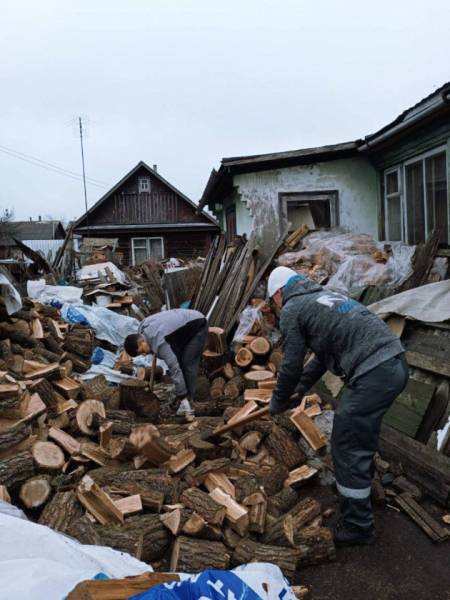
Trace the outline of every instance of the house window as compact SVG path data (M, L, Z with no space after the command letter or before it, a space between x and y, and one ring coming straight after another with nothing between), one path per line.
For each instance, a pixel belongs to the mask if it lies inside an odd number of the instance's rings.
M386 237L391 241L403 240L410 244L415 245L424 241L432 229L442 229L441 242L448 243L449 237L449 207L446 151L440 148L405 162L406 163L384 173L385 193ZM402 186L401 177L405 185Z
M296 193L281 195L281 204L285 221L291 223L290 232L295 231L300 225L305 224L312 230L323 229L328 229L338 225L338 195L335 191L326 193L320 192Z
M132 255L133 265L137 265L145 262L148 258L153 257L158 261L163 258L163 238L159 237L152 238L132 238Z
M139 181L139 193L145 192L149 192L150 190L150 179L148 178L140 178Z
M236 215L235 204L226 209L226 224L227 240L229 244L235 240L236 236Z

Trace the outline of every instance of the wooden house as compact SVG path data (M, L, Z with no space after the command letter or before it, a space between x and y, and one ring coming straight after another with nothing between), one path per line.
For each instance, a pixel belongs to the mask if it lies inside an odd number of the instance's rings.
M135 265L141 263L152 256L159 260L163 258L175 258L188 259L206 255L213 236L221 230L216 220L203 211L196 214L198 206L157 173L156 165L152 168L141 161L74 224L74 233L84 237L103 238L118 238L117 252L123 253L123 264Z

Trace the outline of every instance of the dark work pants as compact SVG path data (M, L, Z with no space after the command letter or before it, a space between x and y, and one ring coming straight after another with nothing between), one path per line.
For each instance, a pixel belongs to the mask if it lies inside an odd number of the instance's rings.
M409 372L405 354L402 353L352 381L346 388L335 414L331 439L331 448L339 496L340 511L345 520L362 527L369 527L373 521L373 513L370 496L373 459L377 448L383 417L396 398L403 390L408 382Z
M179 360L180 367L183 373L184 378L187 391L187 397L190 403L194 399L197 383L199 367L203 349L204 348L208 331L208 326L206 322L181 350Z

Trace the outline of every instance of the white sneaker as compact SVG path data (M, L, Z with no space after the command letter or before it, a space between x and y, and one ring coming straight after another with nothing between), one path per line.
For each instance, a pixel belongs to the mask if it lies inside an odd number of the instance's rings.
M191 407L189 401L186 399L180 403L180 406L176 413L176 415L181 416L186 416L186 417L190 416L194 414L194 412Z

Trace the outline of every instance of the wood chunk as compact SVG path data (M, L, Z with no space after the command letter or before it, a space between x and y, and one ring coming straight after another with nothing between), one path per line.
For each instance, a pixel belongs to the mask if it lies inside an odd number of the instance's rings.
M410 494L413 499L419 502L422 498L422 494L420 489L415 485L407 480L404 476L400 476L393 480L392 485L393 489L399 493L403 493L406 492Z
M302 466L290 472L288 477L285 483L286 486L290 486L296 489L302 486L306 481L315 476L319 472L316 468L306 465L302 465Z
M45 405L47 407L49 416L52 417L56 416L57 412L58 402L57 395L50 383L47 380L43 379L35 382L33 384L30 388L30 393L38 395L40 399Z
M123 437L111 439L108 447L108 451L111 458L116 459L122 462L127 462L132 460L136 455L140 451L136 447L127 437Z
M267 439L265 444L270 453L275 459L276 461L285 465L290 470L294 469L306 462L307 457L295 441L291 433L283 428L274 425L272 432Z
M113 424L110 420L106 422L99 426L99 443L102 448L106 450L112 438L113 432Z
M159 465L168 461L174 453L164 441L160 439L159 433L156 427L150 424L134 429L130 435L130 441L137 449L142 454L148 458L153 464Z
M150 572L135 576L130 576L123 579L95 580L89 580L79 583L66 598L66 600L127 600L133 596L145 592L153 587L169 582L177 582L181 580L177 574L165 574L154 572Z
M94 481L88 474L81 481L78 487L77 496L79 501L101 524L112 523L123 523L123 514L115 505L111 499Z
M289 513L282 518L276 521L267 533L261 538L261 542L267 544L284 547L290 547L295 548L294 537L294 524L292 515Z
M206 524L206 521L196 513L194 512L188 520L183 527L182 532L186 535L190 535L195 537L197 535L202 531Z
M247 433L240 439L239 444L241 447L250 452L255 453L258 451L259 444L261 443L262 438L262 434L256 431L251 431Z
M59 362L56 362L51 364L43 366L39 369L35 371L31 372L27 375L28 379L35 380L43 378L49 380L49 381L63 379L64 375Z
M147 382L136 379L130 379L120 382L120 408L126 410L130 410L139 416L145 417L150 420L154 419L158 415L160 407L159 401L156 395L150 392L149 385Z
M304 411L297 410L291 415L290 419L302 434L313 450L317 450L329 444L329 442L327 438L320 428L313 422L311 418L306 415Z
M235 549L240 541L242 540L242 537L237 534L233 529L227 525L222 528L223 539L226 545L227 546L232 549Z
M244 389L244 379L239 375L238 375L231 378L226 384L224 388L223 393L231 399L234 400L240 396Z
M174 510L166 513L160 516L161 521L175 536L179 534L181 527L181 510L178 508Z
M172 553L169 570L173 572L190 573L195 574L207 569L222 570L228 570L230 563L230 555L224 544L220 542L215 542L193 539L183 536L179 536L175 541Z
M95 435L95 430L91 427L87 426L92 413L98 413L101 417L106 418L106 412L103 403L97 400L86 400L79 405L75 414L75 418L77 429L83 434L89 436Z
M52 474L56 472L61 471L65 461L64 455L60 448L51 442L39 441L34 444L31 450L31 452L36 469L41 472Z
M252 532L259 533L264 533L265 525L267 510L267 502L268 501L264 500L257 504L252 505L249 510L249 521L248 530Z
M254 359L253 354L248 348L242 348L236 353L235 357L235 361L237 365L241 368L245 368L249 366L250 366Z
M271 349L271 345L268 339L261 336L250 342L249 347L250 351L256 356L260 356L261 357L267 355Z
M397 503L412 519L417 524L421 527L434 542L439 542L443 541L449 537L450 531L446 528L441 527L424 509L417 504L410 494L406 492L395 497Z
M53 381L52 383L53 387L67 399L75 399L80 392L82 388L81 384L77 383L72 379L68 377L64 377L63 379Z
M22 392L20 385L15 383L13 384L4 384L0 385L0 417L3 419L8 419L15 420L24 418L27 413L30 400L30 395L28 391Z
M30 426L26 423L22 423L18 422L4 430L0 432L0 451L3 451L17 444L30 436L31 432Z
M115 505L124 516L132 515L142 513L143 509L143 506L140 494L136 494L131 496L125 497L119 500L114 500Z
M45 525L53 529L62 533L68 533L68 529L72 523L80 518L83 514L83 510L79 503L75 492L70 491L68 492L57 492L45 507L39 518L38 523L41 525Z
M83 516L71 522L68 528L68 534L78 540L81 544L96 545L101 545L101 540L94 527L94 525L91 521L87 516Z
M298 493L290 487L285 487L279 492L267 500L268 504L268 508L267 509L269 514L277 518L290 511L298 502Z
M86 442L81 444L80 451L81 455L101 466L106 466L111 460L110 455L103 449L98 445L92 442Z
M204 484L207 489L210 492L217 488L219 488L229 495L234 499L236 494L234 485L232 483L224 473L212 472L214 473L209 473L206 477Z
M333 541L331 531L327 528L311 526L303 529L295 534L295 543L297 563L297 569L312 565L315 565L330 561L335 560L336 556L336 552Z
M226 508L226 519L231 528L235 530L241 536L245 535L248 528L249 519L248 512L249 512L247 508L240 505L229 495L219 488L216 488L211 491L209 495L220 504Z
M208 474L211 473L223 473L227 474L229 472L231 461L227 458L219 458L217 459L208 461L206 460L201 462L201 464L192 472L190 480L193 486L197 486L204 483Z
M118 551L127 553L147 563L163 558L165 556L173 538L172 534L160 521L159 515L139 515L129 517L126 521L125 525L113 528L110 524L106 525L96 525L95 529L101 540L101 544L108 546Z
M245 538L238 543L232 557L232 566L237 566L253 562L272 563L279 567L288 581L292 582L294 577L297 561L296 554L296 550L292 548L286 548L267 545L253 541L248 538Z
M45 504L51 495L52 489L49 480L44 476L37 476L26 481L21 488L20 493L20 499L27 508L32 509L38 508Z
M140 494L142 503L145 508L153 511L159 513L163 505L165 496L163 492L155 491L150 492L145 492Z
M179 491L179 480L168 476L165 469L133 470L129 470L130 464L115 466L108 466L93 470L89 474L100 487L110 487L116 494L118 489L122 491L121 495L129 495L140 494L144 504L146 495L154 496L155 492L164 493L164 501L168 503L173 503L178 501Z
M293 518L294 534L298 532L309 524L321 514L321 508L319 502L311 498L307 497L300 501L289 513Z
M284 484L289 474L288 468L284 465L278 464L273 467L268 472L263 474L260 479L261 485L264 489L264 490L268 497L277 494L284 486Z
M282 352L279 350L275 350L270 354L269 359L270 363L272 363L275 367L277 372L278 372L281 366L282 360Z
M259 388L255 389L246 389L244 392L244 399L246 402L251 401L257 401L261 403L268 404L272 396L272 389L262 389Z
M182 493L181 500L184 504L193 510L203 518L203 519L212 524L222 524L223 521L227 512L227 508L222 505L209 495L196 488L189 488Z
M71 455L75 453L80 452L81 444L75 439L67 433L55 427L51 427L48 432L48 437L52 440L56 442L62 448Z
M4 485L0 485L0 500L3 501L10 503L11 503L11 499L8 492L6 487Z
M194 462L196 458L195 452L191 449L183 449L175 455L170 458L166 464L168 471L170 475L174 475L181 472L188 466Z

